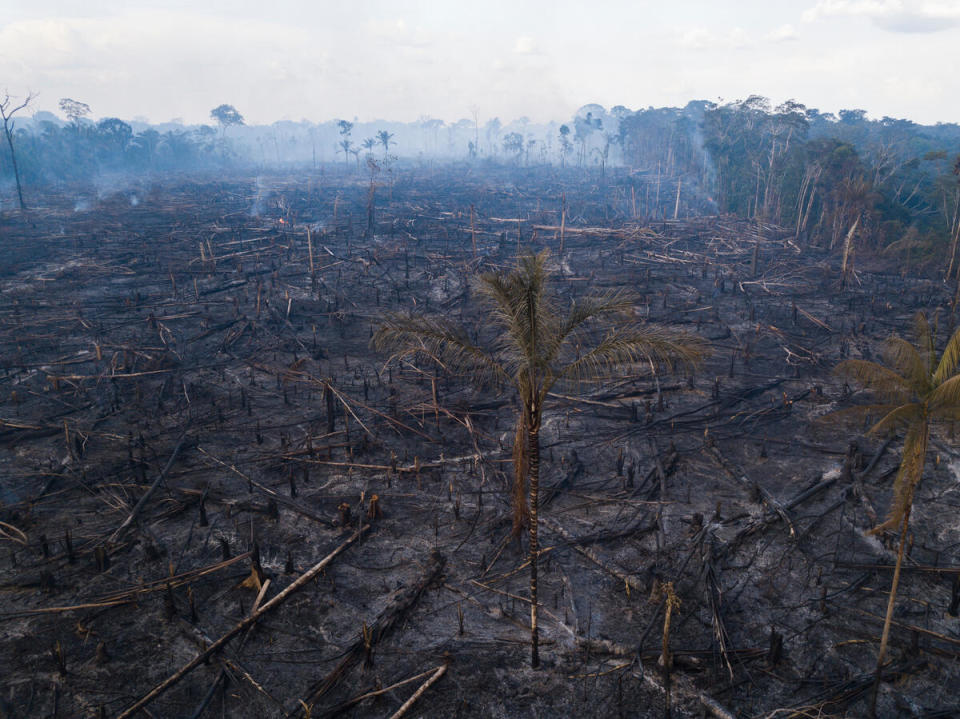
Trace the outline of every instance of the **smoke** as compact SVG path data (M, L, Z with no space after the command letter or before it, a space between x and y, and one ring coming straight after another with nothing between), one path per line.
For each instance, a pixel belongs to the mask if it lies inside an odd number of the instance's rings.
M261 217L267 210L266 201L272 193L267 187L261 176L257 176L255 182L257 192L248 211L249 217Z
M714 214L720 210L714 198L717 194L717 181L718 175L715 162L710 151L706 146L704 137L701 127L701 120L693 124L693 130L690 136L692 144L696 151L703 159L703 165L702 182L698 188L699 200L706 205L704 209Z

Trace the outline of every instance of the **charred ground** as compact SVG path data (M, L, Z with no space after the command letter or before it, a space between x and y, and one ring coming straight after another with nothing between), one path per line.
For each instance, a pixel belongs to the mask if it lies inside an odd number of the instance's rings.
M950 290L937 280L901 276L858 257L841 290L839 254L801 244L788 229L722 217L643 221L629 178L588 179L529 171L523 176L423 168L377 184L339 175L170 181L100 198L50 193L27 214L0 218L0 518L10 536L1 545L0 714L10 716L116 716L254 610L258 583L269 581L261 606L340 545L351 542L313 579L147 706L151 716L303 716L389 716L441 665L449 669L409 710L417 716L662 716L664 680L658 666L664 605L655 588L672 580L680 600L672 628L674 710L677 716L774 716L863 713L894 557L889 547L863 534L885 510L900 448L814 419L858 399L830 374L842 357L873 357L888 334L905 332L920 308L952 326ZM561 297L616 287L637 292L640 316L700 333L713 349L697 376L653 377L645 372L554 396L542 434L544 443L541 588L544 668L528 669L525 552L510 536L509 454L515 408L511 398L426 367L384 365L367 343L383 312L414 309L482 323L469 281L478 270L509 266L519 247L551 248ZM952 716L960 653L956 448L938 436L914 510L913 539L892 634L892 665L880 699L884 716ZM416 680L348 707L350 699L412 677Z

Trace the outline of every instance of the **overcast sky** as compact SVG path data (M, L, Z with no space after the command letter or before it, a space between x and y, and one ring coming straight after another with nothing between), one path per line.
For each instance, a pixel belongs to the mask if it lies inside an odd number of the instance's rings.
M645 106L682 105L693 99L730 101L761 93L777 103L790 98L824 111L863 107L875 119L887 115L927 123L960 121L960 0L516 0L336 0L273 0L257 3L240 0L171 0L161 3L112 0L4 0L0 20L0 87L17 96L29 89L40 93L35 108L56 111L59 98L70 97L90 104L94 117L147 117L152 121L209 122L209 109L230 102L251 122L341 118L413 120L425 114L449 121L471 116L476 106L481 123L496 115L505 122L524 115L535 121L565 120L582 104Z

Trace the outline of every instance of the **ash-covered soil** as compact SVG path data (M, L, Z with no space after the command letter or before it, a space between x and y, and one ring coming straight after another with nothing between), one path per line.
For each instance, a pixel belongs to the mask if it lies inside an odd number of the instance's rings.
M862 716L866 709L897 541L864 534L886 511L900 446L818 418L862 398L830 373L843 357L875 358L888 334L907 334L917 310L938 314L942 336L953 327L952 288L859 258L841 289L839 257L795 238L790 230L723 217L632 218L628 177L422 169L377 179L371 217L367 179L337 174L160 182L103 198L67 190L36 199L29 214L0 217L0 590L0 717L94 717L119 715L342 545L321 571L146 705L139 717L390 716L430 678L436 678L405 714L424 717L663 717L666 679L660 666L666 581L681 600L670 625L672 713L679 717ZM479 324L486 312L469 291L477 271L509 267L519 246L551 249L561 298L617 287L635 292L639 317L700 334L713 352L696 376L653 376L642 366L605 382L556 390L542 431L541 620L543 667L530 669L527 538L512 539L509 496L515 399L428 366L391 365L369 348L370 335L384 312L411 309ZM917 499L879 708L882 716L940 717L958 715L960 524L957 520L959 455L948 428L934 439Z

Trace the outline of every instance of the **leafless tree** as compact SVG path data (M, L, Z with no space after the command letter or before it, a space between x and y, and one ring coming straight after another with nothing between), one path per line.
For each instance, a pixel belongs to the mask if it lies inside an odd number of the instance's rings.
M19 111L25 109L36 96L33 92L28 92L24 100L19 104L15 104L16 100L5 90L3 99L0 103L0 119L2 117L4 133L9 147L18 195L19 205L22 211L26 209L22 191L22 185L13 142L13 134L15 123L12 118Z

